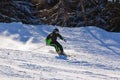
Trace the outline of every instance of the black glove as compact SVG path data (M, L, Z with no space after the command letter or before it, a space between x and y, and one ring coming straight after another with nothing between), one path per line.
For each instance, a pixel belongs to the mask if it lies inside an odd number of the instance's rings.
M48 46L47 42L46 45L47 46Z
M62 40L65 42L67 42L67 40L65 39Z

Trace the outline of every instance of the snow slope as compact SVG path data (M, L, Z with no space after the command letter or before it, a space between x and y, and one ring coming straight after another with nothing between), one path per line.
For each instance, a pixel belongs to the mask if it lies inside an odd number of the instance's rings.
M44 25L27 25L20 23L0 23L0 75L0 80L120 80L120 33L115 33L107 32L103 30L93 26L77 28L61 28L56 26ZM56 54L54 52L54 48L45 45L44 41L45 37L56 27L59 28L61 34L65 37L67 41L66 43L60 40L58 41L64 46L66 54L68 54L72 56L70 57L60 57Z

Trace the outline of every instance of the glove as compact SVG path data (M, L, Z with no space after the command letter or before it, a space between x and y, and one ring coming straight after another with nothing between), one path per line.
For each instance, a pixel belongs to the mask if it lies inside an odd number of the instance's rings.
M47 46L48 46L47 42L46 45Z
M67 42L66 39L63 39L64 42Z

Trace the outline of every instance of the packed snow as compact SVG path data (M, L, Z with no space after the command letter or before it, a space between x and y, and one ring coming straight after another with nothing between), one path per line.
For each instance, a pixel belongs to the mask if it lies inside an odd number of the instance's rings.
M120 80L120 33L107 32L101 29L94 26L75 28L70 28L64 27L66 28L56 26L46 25L29 25L23 24L19 22L20 23L0 23L0 75L0 80ZM60 30L60 34L65 37L67 41L66 43L63 41L59 39L58 40L63 46L66 54L71 55L67 57L62 56L58 56L55 52L54 48L46 45L44 40L49 33L51 33L54 28L58 28Z

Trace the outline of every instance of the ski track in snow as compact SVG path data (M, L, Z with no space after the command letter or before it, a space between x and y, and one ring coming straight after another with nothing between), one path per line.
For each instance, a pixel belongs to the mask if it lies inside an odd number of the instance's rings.
M4 46L4 47L0 46L1 47L0 52L0 80L120 80L120 49L119 51L120 45L120 33L117 33L107 32L101 29L94 27L93 26L84 28L85 27L77 28L63 28L57 27L60 29L60 33L67 39L67 43L65 43L60 40L61 45L62 43L65 48L66 55L67 54L72 55L69 57L61 57L54 53L54 49L49 46L45 46L44 41L45 37L57 26L51 27L53 26L41 25L35 25L37 26L30 25L26 25L19 23L13 23L9 24L5 23L1 23L0 30L0 34L2 37L4 36L9 38L18 41L25 43L25 44L22 44L17 42L18 44L15 43L14 46L11 46L10 42L5 42L9 44L10 48L5 45ZM13 26L17 26L16 31L13 32L11 28L9 28ZM24 29L26 33L18 33L18 31L21 31ZM15 35L14 34L20 35L16 37L18 38L13 37L11 38L11 35ZM29 39L26 42L25 37L23 38L24 35L28 38L29 35ZM26 48L26 44L29 47L27 50L21 50L25 48ZM40 49L34 50L32 50L38 47L40 47ZM18 50L13 49L16 47ZM7 34L3 32L7 31ZM0 44L4 44L1 41Z

